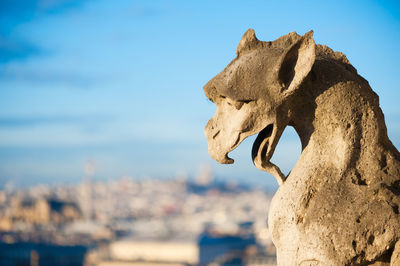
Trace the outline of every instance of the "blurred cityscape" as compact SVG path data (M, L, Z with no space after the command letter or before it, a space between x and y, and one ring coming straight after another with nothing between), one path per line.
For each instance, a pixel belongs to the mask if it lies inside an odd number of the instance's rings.
M86 176L81 183L73 185L39 185L27 188L16 189L9 185L0 191L0 265L99 265L103 266L130 265L276 265L275 252L268 230L266 221L271 195L261 188L224 181L216 181L207 167L201 170L195 179L180 177L167 180L147 179L139 181L129 177L122 177L118 180L104 181L92 180L93 168L88 163L85 170Z

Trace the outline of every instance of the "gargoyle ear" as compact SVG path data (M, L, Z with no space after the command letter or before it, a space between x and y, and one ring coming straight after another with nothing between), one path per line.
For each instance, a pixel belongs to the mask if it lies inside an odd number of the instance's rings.
M310 72L315 60L315 43L312 37L314 32L311 30L303 36L286 50L282 56L278 64L278 78L279 82L283 85L283 91L289 93L290 93L297 89L301 84L305 78Z
M261 42L256 38L255 33L253 29L248 29L244 34L242 38L237 47L236 53L238 57L239 55L247 51L251 50L259 45Z

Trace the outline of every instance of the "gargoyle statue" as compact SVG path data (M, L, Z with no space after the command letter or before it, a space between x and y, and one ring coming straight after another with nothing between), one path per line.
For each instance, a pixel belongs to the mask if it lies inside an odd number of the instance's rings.
M277 249L278 265L400 265L400 154L388 138L383 113L379 106L378 96L374 93L365 79L361 77L343 54L332 50L326 46L315 44L311 31L302 36L292 32L272 42L259 41L256 37L254 31L250 29L244 35L237 48L237 56L227 67L204 86L205 96L217 105L217 111L205 128L209 152L212 158L223 164L234 163L227 154L234 149L248 136L258 134L252 149L252 158L256 167L275 176L280 186L271 203L268 221L273 241ZM285 177L277 166L270 161L282 133L287 125L294 127L301 140L302 150L300 157L289 176Z

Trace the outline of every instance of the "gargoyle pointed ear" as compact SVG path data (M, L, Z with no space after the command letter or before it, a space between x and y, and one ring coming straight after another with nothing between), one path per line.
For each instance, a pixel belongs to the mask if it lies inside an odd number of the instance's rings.
M301 84L305 78L310 72L315 60L315 43L312 37L314 32L311 30L303 36L286 50L282 56L278 64L278 79L281 84L283 84L283 91L289 93L295 91Z
M238 56L243 53L243 52L248 51L258 46L261 42L256 37L255 33L253 29L248 29L244 34L237 47L236 53L237 55Z

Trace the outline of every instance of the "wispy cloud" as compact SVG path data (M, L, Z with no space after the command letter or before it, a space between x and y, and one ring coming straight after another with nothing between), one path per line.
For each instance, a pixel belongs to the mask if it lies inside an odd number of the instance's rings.
M74 0L14 0L10 1L0 1L0 15L5 16L18 16L20 20L29 20L38 15L42 15L48 13L52 13L61 12L72 8L81 6L86 1Z
M113 121L112 117L103 115L81 116L61 115L63 116L43 116L5 117L0 117L0 128L25 128L46 125L75 125L79 126L83 125L88 126L93 126Z
M126 10L126 14L130 15L137 18L153 18L159 15L160 13L160 6L158 6L156 7L150 4L146 3L147 4L139 3L135 3L131 5L131 7Z
M53 70L39 69L34 70L32 69L13 67L0 67L0 83L3 82L16 81L24 83L32 84L47 85L66 85L71 87L82 88L89 88L101 81L103 81L103 78L97 77L91 77L84 74L58 70L58 71Z
M42 49L37 45L15 34L14 29L19 25L23 23L27 23L48 14L59 13L81 6L86 1L70 0L15 0L11 1L0 1L0 64L10 62L10 61L24 59L30 56L40 54Z
M33 44L28 42L29 41L20 40L10 37L8 38L0 36L0 63L5 63L14 60L24 59L30 56L40 54L41 50L37 46Z

